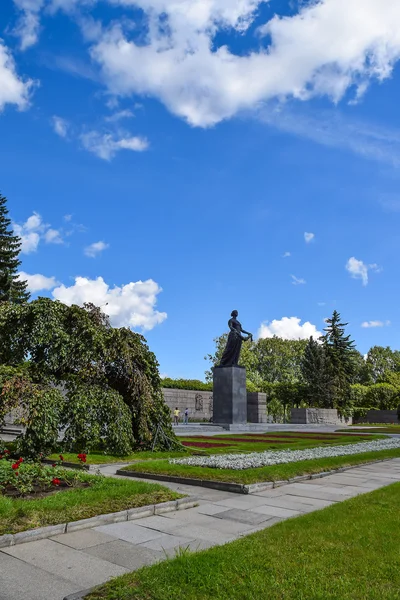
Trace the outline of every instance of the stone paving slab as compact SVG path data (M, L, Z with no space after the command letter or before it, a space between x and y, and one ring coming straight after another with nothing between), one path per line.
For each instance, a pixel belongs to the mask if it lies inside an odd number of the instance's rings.
M182 536L167 534L165 534L155 539L140 545L143 547L160 552L171 549L180 548L184 548L188 547L190 543L196 541L194 536L189 537L191 528L188 528L187 534L186 536Z
M288 518L292 517L297 516L302 512L298 510L293 510L285 508L266 505L265 506L261 506L251 509L251 512L263 514L272 517Z
M160 552L156 552L146 548L142 545L137 546L123 540L117 540L90 547L87 547L83 550L88 554L128 569L130 571L136 570L146 565L150 565L163 559L164 555Z
M93 586L100 582L104 582L113 577L126 573L127 569L121 567L104 560L100 559L50 540L47 539L6 548L2 552L49 573L56 575L61 578L71 581L82 589Z
M157 538L163 535L158 531L141 526L134 522L126 522L101 526L94 529L97 531L111 535L116 538L124 540L133 544L140 544Z
M277 501L281 500L283 502L277 506L283 505L285 500L301 504L306 504L312 506L316 510L320 509L325 508L338 501L338 499L332 500L328 500L307 496L298 496L294 494L290 494L274 499ZM272 504L271 499L267 499L267 505Z
M294 496L304 497L337 502L351 497L351 495L346 496L335 493L329 492L325 492L318 490L312 489L312 486L309 486L309 489L296 488L292 488L287 492Z
M51 540L79 550L113 541L117 539L113 536L96 531L92 529L88 529L60 535L50 538Z
M242 509L251 508L255 506L262 506L265 502L265 497L259 497L251 495L247 496L240 496L236 495L236 497L216 502L215 505L227 508Z
M190 534L196 539L198 539L221 545L234 540L241 535L236 535L232 532L231 534L221 532L215 529L211 529L207 527L198 525L196 526L190 526ZM179 527L175 530L175 534L179 536L183 536L188 533L188 526L186 525L183 527ZM246 532L252 529L252 526L246 527ZM241 532L244 533L244 530Z
M62 578L56 574L51 574L43 570L4 553L0 551L0 600L61 600L64 596L80 590L84 586Z
M232 521L236 521L242 523L248 524L254 526L262 523L268 520L269 515L261 514L257 514L250 510L230 509L229 510L216 514L215 517L226 520Z

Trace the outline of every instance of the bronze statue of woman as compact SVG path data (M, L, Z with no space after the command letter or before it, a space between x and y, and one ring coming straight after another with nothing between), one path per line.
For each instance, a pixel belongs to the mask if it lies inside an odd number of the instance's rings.
M226 346L220 362L218 366L221 367L234 366L238 366L242 342L245 341L252 340L252 334L243 330L241 324L237 319L239 311L235 310L231 312L231 319L227 322L230 330ZM242 334L248 335L246 337L242 336Z

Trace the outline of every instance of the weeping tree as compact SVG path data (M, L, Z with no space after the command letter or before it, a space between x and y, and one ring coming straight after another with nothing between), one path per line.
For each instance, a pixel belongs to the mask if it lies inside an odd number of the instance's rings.
M21 389L25 399L31 396L37 399L37 390L41 389L47 393L55 387L64 398L63 402L53 402L61 424L65 429L65 442L71 449L88 450L96 445L100 439L106 439L107 449L119 454L126 454L135 446L152 448L157 428L166 435L158 436L154 447L161 449L168 445L166 437L176 444L176 439L172 430L169 410L164 402L156 357L149 349L143 336L126 328L113 328L101 310L92 304L87 304L82 308L75 305L69 306L47 298L40 298L29 303L17 305L9 302L0 303L0 363L3 369L20 370L11 376L12 381L2 388L1 399L21 404ZM41 414L37 423L31 423L39 413L30 404L25 411L25 426L39 427ZM26 364L21 376L20 364ZM24 385L15 385L22 380Z

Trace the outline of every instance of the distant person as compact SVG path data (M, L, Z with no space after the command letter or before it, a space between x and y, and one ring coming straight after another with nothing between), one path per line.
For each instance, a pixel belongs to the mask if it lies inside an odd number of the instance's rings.
M180 410L179 410L177 406L174 411L174 425L178 425L179 423Z
M186 408L184 414L184 422L187 426L188 422L189 414L189 410L190 409Z

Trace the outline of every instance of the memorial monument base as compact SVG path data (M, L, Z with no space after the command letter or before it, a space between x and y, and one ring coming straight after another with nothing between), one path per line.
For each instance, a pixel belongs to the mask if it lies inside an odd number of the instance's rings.
M230 426L238 427L247 425L247 404L246 381L246 372L245 368L236 366L222 367L216 366L213 372L213 423L230 430Z

